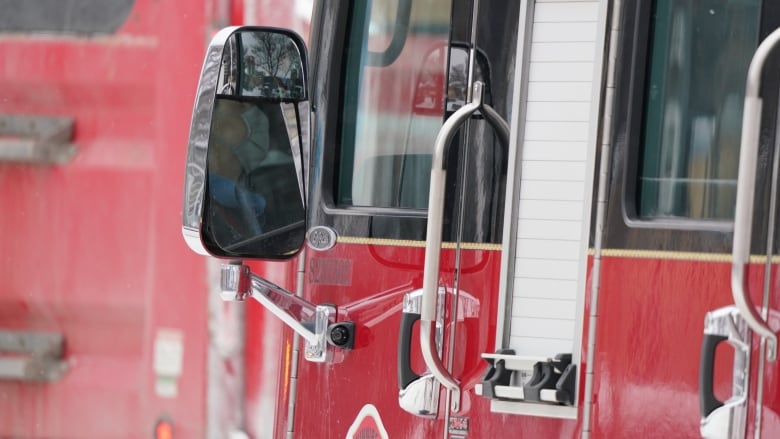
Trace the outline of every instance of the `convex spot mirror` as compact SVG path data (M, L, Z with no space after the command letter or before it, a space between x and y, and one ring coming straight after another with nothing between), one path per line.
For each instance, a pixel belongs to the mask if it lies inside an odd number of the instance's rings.
M232 258L282 259L293 256L302 247L305 235L304 178L304 151L302 134L306 124L301 118L307 117L306 50L302 40L296 33L283 29L256 27L231 27L218 32L208 47L199 83L191 124L185 180L183 220L183 234L190 247L199 253Z
M469 83L470 49L466 43L453 42L448 46L441 46L430 51L423 60L419 75L416 82L414 98L414 114L439 116L446 112L447 117L468 102ZM485 86L485 94L482 101L488 104L491 102L491 73L490 64L486 55L480 48L475 51L474 81L481 81Z

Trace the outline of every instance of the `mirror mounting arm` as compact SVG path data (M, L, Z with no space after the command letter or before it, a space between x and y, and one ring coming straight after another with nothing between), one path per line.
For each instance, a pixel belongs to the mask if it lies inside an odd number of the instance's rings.
M327 362L332 356L328 344L336 315L336 307L331 305L316 305L269 281L251 272L250 268L239 261L222 264L220 286L221 298L226 301L244 301L250 297L261 303L264 307L281 320L297 334L304 338L306 342L304 355L307 360L314 362ZM349 348L340 343L329 343L333 346Z

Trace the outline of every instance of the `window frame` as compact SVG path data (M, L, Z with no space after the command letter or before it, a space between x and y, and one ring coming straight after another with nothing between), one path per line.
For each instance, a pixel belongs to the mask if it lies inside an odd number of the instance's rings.
M350 35L349 22L351 15L352 1L334 0L332 7L323 9L315 18L314 27L323 30L312 35L312 71L311 94L312 110L311 129L312 135L309 190L308 226L320 225L334 228L339 236L347 238L390 240L408 245L419 245L425 241L428 208L406 208L340 205L336 203L337 188L342 141L342 133L346 67L344 48ZM456 227L447 228L449 223L445 218L444 241L456 242ZM502 235L487 234L484 242L496 243ZM451 176L453 186L461 173L448 172L448 185ZM450 16L450 41L454 27L469 23L454 23ZM454 200L446 199L445 208L449 213L450 205ZM458 0L453 0L453 7L458 4ZM428 191L427 187L420 190Z
M323 207L328 214L352 214L391 217L427 218L427 207L402 207L340 203L343 187L353 185L355 174L354 156L357 150L354 139L357 129L357 119L356 114L360 112L361 81L367 68L388 68L403 52L403 43L407 41L408 34L411 30L409 14L413 0L398 0L397 21L390 46L385 52L372 52L364 45L369 37L370 15L367 22L355 24L351 21L365 12L366 5L349 4L346 20L347 24L344 39L345 52L340 66L342 70L339 108L341 112L334 151L333 164L334 173L331 186L322 188L329 192ZM447 49L452 50L452 20L450 17ZM449 80L448 76L450 61L448 57L445 69L445 85ZM449 114L445 110L441 115L440 125L443 125ZM346 109L347 96L355 108ZM405 33L401 38L398 34L399 27ZM359 38L354 31L362 32L363 36ZM344 121L350 121L350 128L346 127ZM348 168L351 175L342 172ZM356 53L349 50L361 52Z
M762 0L713 0L704 3L681 0L656 0L651 3L652 11L645 60L645 84L635 201L635 216L640 219L672 218L686 221L729 222L735 212L729 208L735 204L738 162L732 157L739 152L739 132L741 127L745 82L752 48L757 48ZM697 148L696 124L710 121L712 135L704 150ZM679 144L667 138L670 128L681 133ZM734 56L738 57L723 65L721 56ZM675 44L675 32L680 32L683 40ZM670 106L679 108L679 115L675 116ZM699 169L701 165L714 166L706 171ZM739 113L723 114L738 107ZM738 38L731 38L730 32L739 32ZM727 99L732 103L739 106L727 106ZM675 61L678 55L684 59Z
M692 251L730 253L733 224L733 220L658 217L652 218L641 218L638 214L638 183L644 134L643 129L649 55L649 43L652 15L652 0L628 0L622 11L621 28L625 30L617 43L619 48L615 83L616 87L612 131L609 135L613 146L612 161L612 177L609 192L606 245L611 248L665 251ZM778 80L767 78L761 88L764 99L764 111L762 115L762 151L774 144L778 91ZM759 44L780 22L780 6L764 0L760 6L761 14L759 21ZM762 184L767 178L768 163L761 163L756 171L758 178L757 200L762 200L767 196ZM765 217L764 213L757 212L756 219ZM779 67L778 59L774 59L772 63Z
M331 45L321 45L318 49L329 48L328 55L320 55L315 72L326 72L329 77L326 93L318 92L320 103L332 100L321 95L325 94L336 97L338 105L327 110L326 121L320 121L326 127L324 145L315 146L326 150L322 157L327 157L319 166L320 180L312 190L312 194L318 194L320 208L325 215L334 216L381 217L420 220L423 231L427 215L427 208L415 208L368 206L341 204L337 202L338 188L343 182L341 177L342 155L345 136L343 124L345 97L347 90L348 75L359 75L361 72L348 72L349 53L341 53L337 56L333 53L340 43L346 48L350 46L350 39L354 38L351 21L356 7L353 2L344 2L346 6L338 8L340 27L334 31L336 37ZM385 63L374 65L379 52L365 51L366 61L361 67L386 67ZM315 117L313 124L316 124L319 117ZM314 108L323 108L321 103ZM315 77L312 84L318 82ZM352 90L356 95L359 90ZM317 41L311 44L322 44Z
M645 151L645 112L647 108L646 96L649 79L648 70L650 66L653 8L654 0L637 0L638 5L634 10L633 42L625 45L631 48L631 61L629 70L620 73L630 76L630 80L619 82L619 90L628 81L627 103L627 113L616 112L616 122L624 118L620 114L625 114L625 138L630 146L625 148L622 184L622 213L624 221L630 228L669 229L691 231L730 232L733 225L733 220L657 216L642 217L639 213L640 193L640 176ZM627 16L633 8L625 8ZM624 16L624 25L629 18ZM618 92L619 106L621 92ZM763 27L759 19L759 28ZM626 53L624 46L622 53Z
M320 9L313 17L312 28L322 30L311 35L312 57L310 83L311 112L310 127L311 135L308 190L307 227L316 225L333 227L341 237L414 240L424 239L427 210L420 210L336 205L335 199L342 134L341 129L343 113L344 74L346 66L343 50L349 37L349 22L353 5L350 0L334 0L332 7ZM376 220L388 221L404 232L399 235L376 234L373 228Z

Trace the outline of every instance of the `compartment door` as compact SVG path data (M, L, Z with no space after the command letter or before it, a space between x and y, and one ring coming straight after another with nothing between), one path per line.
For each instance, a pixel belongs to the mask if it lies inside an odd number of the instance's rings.
M482 354L490 367L481 384L481 395L491 399L491 411L576 419L580 372L582 334L592 204L595 173L602 62L606 23L606 8L594 0L567 5L544 2L530 2L521 12L521 30L518 34L517 80L515 84L504 229L500 303L495 351Z

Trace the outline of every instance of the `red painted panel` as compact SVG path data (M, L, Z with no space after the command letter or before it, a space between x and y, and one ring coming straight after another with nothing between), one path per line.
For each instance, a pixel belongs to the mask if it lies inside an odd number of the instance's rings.
M699 360L705 312L731 304L730 263L685 260L605 257L602 263L595 362L594 403L591 430L592 438L699 438ZM375 246L341 245L324 254L314 254L309 257L350 259L352 265L348 285L308 284L312 301L339 304L342 318L353 320L359 325L357 347L340 363L326 366L302 362L295 430L305 437L342 437L365 403L376 406L390 437L440 437L443 432L443 419L427 420L410 415L397 407L396 348L402 294L420 287L423 249ZM464 266L474 268L462 278L462 288L479 299L480 319L467 327L456 356L463 365L455 375L465 383L464 412L470 423L469 438L498 437L521 432L523 437L579 438L582 426L582 409L576 421L490 413L488 401L472 393L484 369L478 354L492 351L500 252L467 251L464 257ZM778 431L778 365L773 363L767 366L764 405L764 437L773 437ZM731 395L732 351L720 349L716 361L716 393L722 400ZM580 407L583 401L585 362L580 365ZM751 284L760 285L761 269L751 271ZM443 267L453 263L453 253L445 250ZM587 356L587 324L583 331L583 359ZM754 354L751 396L755 394L756 358ZM780 318L774 313L773 326L780 328ZM452 275L447 272L441 277L451 285Z
M205 430L206 277L204 260L188 251L180 235L181 187L191 106L202 59L206 27L205 7L147 0L138 0L126 24L114 35L88 38L46 35L0 35L0 113L72 116L78 153L70 163L54 166L0 163L0 291L0 328L23 330L45 329L64 333L69 370L59 382L42 384L0 381L0 437L149 437L159 416L169 416L179 437L202 437ZM156 395L153 365L155 335L162 328L178 329L184 335L183 365L176 398L164 398Z
M292 332L277 318L256 301L252 300L245 303L246 308L245 353L246 376L245 383L245 411L247 432L254 438L272 437L275 430L280 437L286 429L288 393L285 389L285 383L289 382L289 358L291 358ZM282 262L253 262L249 264L253 272L262 273L263 277L291 292L296 292L296 276L297 259Z
M443 415L436 421L412 416L398 407L397 368L397 344L403 295L421 287L424 248L340 244L330 251L309 254L308 269L316 259L343 259L351 262L346 281L327 278L324 283L307 273L307 296L316 303L333 303L338 304L341 318L354 321L358 327L356 349L347 353L342 363L323 365L301 361L296 418L296 432L300 437L343 438L364 405L371 404L375 406L390 437L441 437L444 429ZM479 354L494 351L494 344L499 276L500 251L469 251L462 254L461 290L475 297L479 305L479 317L458 326L455 375L465 385L462 416L469 418L469 438L500 437L521 432L528 437L574 437L578 425L576 421L494 414L490 413L488 400L475 395L473 388L480 380L487 366ZM452 267L454 263L454 250L444 250L442 257L442 267ZM449 285L453 282L452 270L443 268L442 281ZM444 394L440 400L443 408Z
M698 374L704 315L709 311L732 303L730 287L730 263L622 258L606 258L603 262L602 283L599 302L599 321L595 370L594 437L699 437L699 419ZM732 351L724 348L718 352L716 360L716 395L722 400L731 395ZM767 387L770 394L776 395L776 364L769 368ZM778 430L777 416L768 416L764 426L767 433ZM755 399L756 356L754 351L751 397ZM753 286L760 286L760 270L752 270L750 278ZM768 397L769 411L776 412L779 402Z

